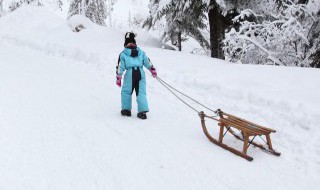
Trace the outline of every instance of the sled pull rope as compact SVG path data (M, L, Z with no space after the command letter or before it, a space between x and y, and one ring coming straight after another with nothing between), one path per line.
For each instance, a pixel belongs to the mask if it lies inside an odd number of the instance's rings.
M217 110L215 111L209 108L198 101L187 95L183 93L177 89L170 85L166 82L160 78L159 77L155 77L159 82L162 85L170 92L182 102L190 108L199 114L200 112L189 104L178 95L174 92L176 92L189 99L201 106L215 113L216 114L217 114ZM213 117L215 117L214 115Z

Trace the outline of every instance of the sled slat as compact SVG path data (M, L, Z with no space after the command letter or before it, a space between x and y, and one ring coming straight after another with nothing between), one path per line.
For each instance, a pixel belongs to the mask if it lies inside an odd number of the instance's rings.
M245 122L258 127L264 129L265 129L272 132L276 132L276 130L265 127L262 126L246 120L230 114L223 112L223 114L229 117L232 117L244 122Z
M242 125L235 123L237 122L231 121L225 118L222 118L220 119L225 126L230 126L241 130L241 131L249 133L251 135L259 135L262 134L258 131L252 128Z
M255 125L250 124L246 122L239 120L233 117L228 117L228 121L229 119L230 121L238 124L241 125L250 127L252 130L252 128L257 131L258 131L263 134L264 133L271 133L271 131L269 130L264 129L259 127Z

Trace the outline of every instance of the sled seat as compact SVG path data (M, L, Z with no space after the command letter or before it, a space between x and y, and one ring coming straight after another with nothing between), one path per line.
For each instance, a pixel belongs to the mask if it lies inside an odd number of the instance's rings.
M270 134L276 132L275 130L262 126L246 120L230 114L220 111L222 110L217 110L217 114L220 118L211 117L204 114L204 112L200 112L199 115L201 119L202 127L205 134L211 142L228 150L235 154L244 158L252 162L253 158L247 155L247 150L251 144L264 150L275 155L280 156L280 154L273 149ZM223 143L223 139L227 132L231 133L235 137L243 142L243 147L242 151L237 150ZM218 121L218 125L220 126L219 136L218 141L210 135L206 127L205 122L205 118L210 118L214 120ZM260 144L258 144L253 140L258 136L264 136L266 140L260 138L267 144L267 148ZM236 134L234 129L240 132L240 135Z

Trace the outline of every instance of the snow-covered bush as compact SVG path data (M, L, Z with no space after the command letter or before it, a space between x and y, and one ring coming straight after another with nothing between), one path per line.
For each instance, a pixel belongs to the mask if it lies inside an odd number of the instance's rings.
M41 6L43 5L41 1L37 0L18 0L11 2L11 4L9 6L10 11L13 11L17 9L23 5L34 5Z
M275 12L268 15L257 15L251 10L243 10L240 15L234 18L233 22L239 22L241 27L237 30L232 28L226 35L226 39L224 41L224 52L228 60L234 62L248 64L268 64L290 66L296 66L309 67L311 62L309 52L310 40L308 39L308 35L311 26L315 21L315 17L306 5L295 3L291 0L281 1L281 6L276 8ZM252 16L256 18L252 21L242 20L242 18Z
M143 28L143 26L145 19L146 15L143 15L145 14L138 12L134 12L136 13L131 14L131 12L129 12L128 23L130 28L134 28L132 29L139 28Z
M68 24L71 29L75 32L79 32L84 29L89 28L92 24L91 20L86 17L82 15L75 15L71 17L68 20Z
M104 0L73 0L71 4L70 3L69 13L69 17L73 16L78 14L83 15L90 19L93 22L99 25L106 26L105 19L107 18L106 1Z
M95 23L102 26L107 26L106 21L107 18L109 18L109 26L112 26L112 17L113 7L117 1L118 0L72 0L69 8L68 17L79 14L85 16Z
M114 10L114 6L117 2L119 0L106 0L106 5L105 3L106 9L106 17L108 18L109 22L108 21L108 26L111 27L113 26L113 21L112 14Z

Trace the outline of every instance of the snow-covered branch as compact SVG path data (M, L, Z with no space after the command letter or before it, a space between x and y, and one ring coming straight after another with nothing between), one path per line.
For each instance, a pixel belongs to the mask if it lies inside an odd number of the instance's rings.
M251 38L248 37L243 35L238 35L240 36L236 36L240 39L242 39L250 42L260 49L269 56L266 58L270 60L277 65L283 65L283 63L275 57L273 56L277 54L272 52L271 52L265 48L259 43Z
M240 22L241 26L226 33L226 38L224 41L224 49L227 59L234 62L261 64L272 64L290 66L302 66L309 66L311 61L307 60L310 56L307 55L306 50L309 49L311 42L308 36L310 30L310 26L314 23L314 18L309 10L307 10L307 6L293 3L292 1L287 1L282 4L281 10L280 8L274 13L270 14L272 19L267 19L263 17L250 22L242 19L254 15L255 17L259 14L247 9L241 12L241 14L234 18L234 21Z

